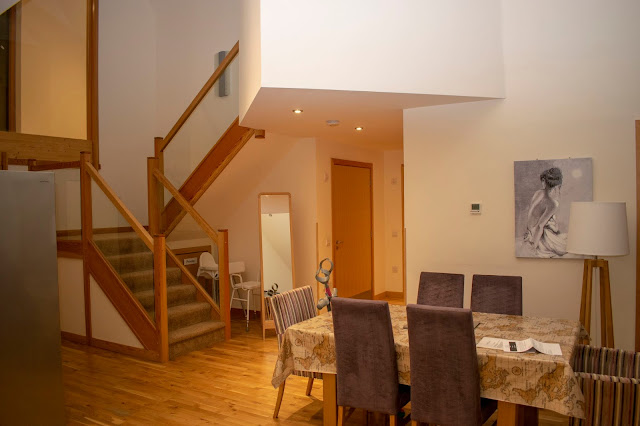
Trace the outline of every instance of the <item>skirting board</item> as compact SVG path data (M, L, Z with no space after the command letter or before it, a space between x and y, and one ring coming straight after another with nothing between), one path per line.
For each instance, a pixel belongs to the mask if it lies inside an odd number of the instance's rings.
M152 361L159 361L159 354L149 350L129 346L93 338L90 345L97 348L119 353L141 359ZM87 345L87 337L85 336L63 331L62 330L61 335L63 340L73 343Z
M381 293L374 296L374 300L391 299L403 299L404 295L403 292L395 292L387 291L382 293Z

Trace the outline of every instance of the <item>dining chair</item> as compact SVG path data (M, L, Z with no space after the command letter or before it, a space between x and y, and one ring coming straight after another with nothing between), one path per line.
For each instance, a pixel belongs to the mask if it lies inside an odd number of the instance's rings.
M464 295L464 275L460 274L443 273L425 272L421 272L418 291L417 303L423 305L441 306L462 308Z
M331 302L336 354L337 376L336 380L338 412L338 426L343 424L345 407L363 409L369 412L377 412L389 415L391 426L397 425L397 413L410 401L410 386L399 385L396 354L389 307L387 301L378 301L362 300L334 297Z
M573 359L572 366L578 384L585 398L585 419L569 417L569 426L598 425L604 426L625 425L640 425L640 352L636 352L619 349L595 347L584 345L577 345Z
M518 276L478 275L473 275L472 283L471 304L471 310L475 312L492 313L508 315L522 315L522 277Z
M306 286L268 297L267 297L275 327L279 348L281 347L284 333L288 327L305 320L315 317L317 314L312 287ZM322 373L317 373L305 372L294 370L292 374L308 378L306 393L308 397L311 393L313 383L315 378L322 379ZM285 382L278 388L278 394L273 416L275 420L278 416L284 392Z
M412 426L416 426L421 423L448 425L474 425L481 424L489 418L498 406L496 401L480 399L480 381L472 314L471 310L458 308L430 306L413 304L407 306L407 319L409 340L411 389L411 412Z

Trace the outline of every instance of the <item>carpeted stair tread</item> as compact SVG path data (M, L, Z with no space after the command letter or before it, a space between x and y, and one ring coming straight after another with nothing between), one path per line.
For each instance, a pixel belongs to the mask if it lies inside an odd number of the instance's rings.
M211 320L211 306L206 302L194 302L175 306L168 309L169 331L171 331L186 327L194 324Z
M112 266L121 274L143 270L153 269L153 253L149 252L141 252L137 253L127 253L108 256L107 259Z
M202 322L185 327L169 332L169 344L171 345L190 339L209 333L211 333L217 330L224 329L225 326L223 322L219 321L205 321L207 322Z
M170 307L176 306L185 303L193 303L196 299L196 290L194 286L190 285L184 285L179 285L167 286L167 306ZM145 309L149 310L153 310L154 304L154 290L146 290L134 293L134 295L140 302Z
M139 291L153 289L153 283L154 271L150 269L124 273L119 275L134 293ZM175 267L169 267L166 269L167 279L167 286L180 285L182 274L179 268Z
M95 243L106 256L122 253L145 252L150 251L142 239L133 232L118 234L94 234L93 239Z

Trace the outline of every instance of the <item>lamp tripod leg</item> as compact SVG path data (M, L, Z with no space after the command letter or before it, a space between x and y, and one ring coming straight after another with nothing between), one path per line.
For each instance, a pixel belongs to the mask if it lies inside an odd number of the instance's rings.
M601 326L602 346L613 348L615 347L614 340L611 299L610 282L609 270L608 265L608 261L604 261L600 266L600 289L602 325Z

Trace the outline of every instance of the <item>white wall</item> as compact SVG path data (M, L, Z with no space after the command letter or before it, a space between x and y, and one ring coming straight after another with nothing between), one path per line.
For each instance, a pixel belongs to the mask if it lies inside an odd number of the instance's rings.
M408 110L404 113L405 157L405 209L407 233L407 279L408 301L415 302L420 271L456 272L466 275L466 306L468 306L472 273L523 275L524 314L578 319L583 262L575 260L516 259L514 253L514 205L513 160L592 157L594 168L594 199L602 201L627 201L631 255L610 260L616 346L629 349L633 347L635 286L635 151L634 120L640 117L640 58L637 54L640 31L636 18L640 13L640 3L628 1L620 2L614 6L591 0L562 2L502 2L506 99ZM483 215L470 216L468 206L471 201L482 201Z
M246 265L245 279L255 280L258 275L260 266L259 247L259 223L258 194L262 192L291 192L292 208L293 244L295 276L295 286L315 285L315 233L316 211L315 182L315 141L308 139L298 139L267 133L265 140L251 139L212 185L195 206L201 215L216 229L229 229L229 256L231 261L244 261ZM174 232L180 232L187 228L194 229L186 223ZM259 309L259 300L256 296L254 308Z
M62 331L84 336L86 335L85 326L84 284L83 277L83 263L82 259L76 259L64 258L58 257L58 280L60 311L60 327Z
M369 163L373 163L373 231L374 271L373 275L374 283L374 295L386 291L385 282L385 258L386 254L385 243L384 177L384 156L383 151L371 150L361 147L341 144L330 141L317 141L316 158L317 166L316 177L317 214L318 222L318 252L320 260L327 258L333 259L332 248L333 240L332 235L331 158Z
M97 283L91 275L90 280L92 327L92 337L96 339L102 340L136 348L143 348L143 346Z
M310 0L302 2L292 2L285 0L260 1L261 63L261 86L295 88L498 97L503 96L503 76L500 37L500 3L496 0L477 2L472 0L451 2L416 0L373 2L365 0Z
M146 158L153 155L153 137L164 137L214 71L214 54L221 50L229 50L239 38L240 26L239 3L220 0L193 0L186 5L179 0L113 0L100 4L99 88L100 92L100 145L102 169L101 173L140 221L147 224L146 175Z
M245 114L258 92L261 86L261 74L260 9L260 0L241 0L241 28L240 39L241 47L240 90L240 99L239 103L240 115L240 123L244 118Z
M385 237L385 291L394 292L402 292L403 288L402 273L403 269L402 248L402 237L403 233L402 224L402 191L401 166L403 162L403 151L397 150L384 152L384 193Z

